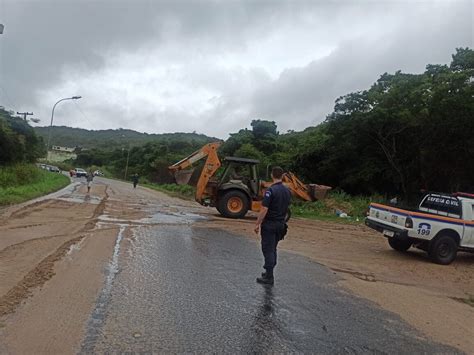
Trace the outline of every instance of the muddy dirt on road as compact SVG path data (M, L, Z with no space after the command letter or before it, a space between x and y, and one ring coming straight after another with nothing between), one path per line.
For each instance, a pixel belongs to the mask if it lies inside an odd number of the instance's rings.
M289 235L282 244L276 286L271 292L253 283L261 265L257 238L252 233L254 221L251 217L239 221L220 218L214 210L143 188L133 189L130 184L100 178L95 180L91 193L87 194L84 182L79 180L65 189L34 202L0 211L0 353L20 354L125 351L187 352L192 351L236 352L298 351L367 353L377 351L393 353L406 352L473 352L474 307L463 301L474 295L472 255L462 253L451 266L440 266L429 263L421 252L415 251L402 255L391 250L380 236L362 227L296 219L291 221Z

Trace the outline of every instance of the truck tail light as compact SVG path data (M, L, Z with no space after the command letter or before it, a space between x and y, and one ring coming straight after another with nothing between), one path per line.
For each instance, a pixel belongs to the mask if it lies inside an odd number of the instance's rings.
M405 221L405 227L408 228L413 228L413 220L409 217L407 217Z

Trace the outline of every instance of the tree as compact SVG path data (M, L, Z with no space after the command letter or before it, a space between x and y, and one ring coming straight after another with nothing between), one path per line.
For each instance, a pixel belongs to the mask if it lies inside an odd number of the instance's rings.
M19 117L14 117L11 112L6 111L4 108L0 108L0 165L23 162L33 162L40 157L45 155L46 151L43 140L37 136L32 128L29 124Z
M462 70L472 71L474 68L474 51L468 48L457 48L456 53L452 55L452 61L450 66L451 70L456 71L464 71Z
M234 156L244 158L262 160L265 158L263 154L251 144L249 143L244 143L234 154Z
M276 142L278 137L277 126L274 121L258 120L253 120L251 123L253 138L252 142L255 147L262 152L267 155L269 155L276 150L277 146Z

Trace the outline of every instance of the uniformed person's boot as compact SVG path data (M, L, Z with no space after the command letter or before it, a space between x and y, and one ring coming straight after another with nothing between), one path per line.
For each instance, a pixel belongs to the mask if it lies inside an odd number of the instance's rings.
M271 276L268 272L264 272L263 274L262 272L262 277L258 277L256 281L258 282L256 283L272 285L274 284L274 278L272 273Z

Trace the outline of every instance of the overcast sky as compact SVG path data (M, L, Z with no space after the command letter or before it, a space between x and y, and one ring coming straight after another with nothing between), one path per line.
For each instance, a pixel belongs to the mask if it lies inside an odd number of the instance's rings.
M0 0L0 22L6 26L0 38L0 105L16 111L32 110L41 121L40 125L49 125L52 106L59 98L82 94L83 100L62 102L56 109L54 124L92 129L125 128L152 133L194 131L223 138L229 133L249 126L250 120L258 118L276 121L280 131L299 130L321 123L332 110L336 98L350 92L367 88L383 73L399 70L415 73L422 72L426 64L448 64L456 47L473 47L473 1L442 0L438 1L391 0L264 1L118 0Z

